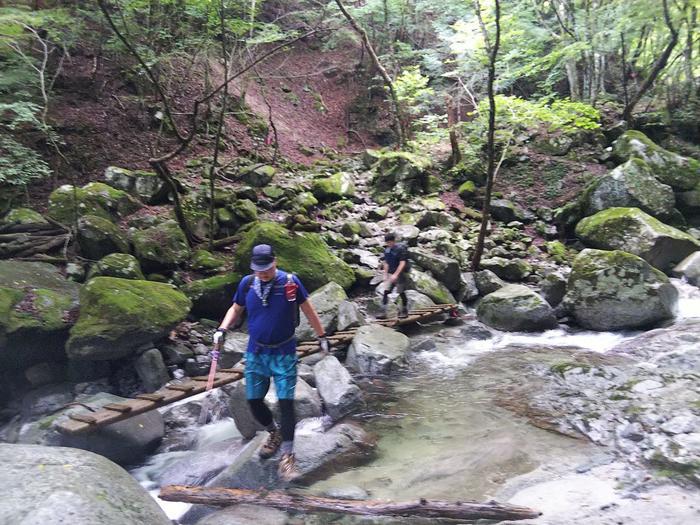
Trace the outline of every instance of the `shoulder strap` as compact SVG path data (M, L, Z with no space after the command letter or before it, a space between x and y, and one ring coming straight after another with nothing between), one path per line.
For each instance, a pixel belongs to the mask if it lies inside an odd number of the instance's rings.
M250 274L243 279L247 279L244 289L244 294L247 294L250 290L252 286L253 282L255 278L255 274Z

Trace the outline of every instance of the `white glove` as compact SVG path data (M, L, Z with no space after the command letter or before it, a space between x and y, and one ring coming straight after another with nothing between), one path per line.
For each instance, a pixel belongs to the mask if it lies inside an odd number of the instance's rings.
M319 337L319 346L321 350L324 354L329 354L330 350L330 344L328 340L325 336L321 336L323 337Z
M220 329L218 329L215 333L213 337L213 343L215 347L219 346L224 337L224 330Z

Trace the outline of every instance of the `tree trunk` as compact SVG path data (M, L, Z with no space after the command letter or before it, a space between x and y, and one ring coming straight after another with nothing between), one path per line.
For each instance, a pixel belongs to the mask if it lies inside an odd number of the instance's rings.
M695 96L695 80L693 70L693 41L697 24L697 7L693 6L690 10L688 21L686 45L684 52L685 66L687 81L687 92L688 96L693 97Z
M629 123L631 122L634 108L641 99L649 90L658 76L665 67L672 52L678 41L678 33L672 24L668 7L668 0L663 0L664 17L671 36L667 46L654 64L649 74L639 89L630 99L623 112L623 119Z
M448 94L446 105L447 114L448 120L449 138L451 146L451 156L448 164L448 168L452 168L461 162L462 158L456 127L459 117L458 111L454 106L452 98Z
M493 46L489 46L489 64L487 90L489 102L489 120L487 144L487 154L488 158L486 191L483 205L481 226L472 262L472 271L478 271L481 259L490 216L490 204L495 172L495 119L496 111L494 91L495 71L497 56L500 44L500 5L499 0L494 0L495 16L495 27L496 25L495 37ZM477 14L481 20L481 13L478 0L474 0L478 9Z
M386 70L381 63L370 41L366 32L354 19L343 4L341 0L335 0L335 1L342 13L348 21L353 29L358 33L375 67L379 72L390 94L394 108L396 130L399 148L403 147L405 143L405 133L400 104L392 81Z
M464 502L450 502L422 499L418 501L399 503L380 501L360 501L295 494L278 491L268 491L224 488L192 487L173 485L162 487L159 496L163 500L219 506L227 506L241 504L248 504L265 506L293 512L327 512L371 516L405 516L435 518L448 518L460 520L476 520L480 519L499 520L516 520L537 518L540 513L530 508L500 504L495 502L481 503L468 501Z
M581 96L577 66L575 61L569 59L565 64L570 93L570 97L572 101L577 101L581 100Z

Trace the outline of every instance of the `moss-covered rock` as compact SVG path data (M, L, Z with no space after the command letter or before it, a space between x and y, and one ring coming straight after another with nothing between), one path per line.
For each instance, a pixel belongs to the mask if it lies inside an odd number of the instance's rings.
M540 331L557 327L557 321L553 311L549 304L539 295L523 285L507 285L489 294L481 300L477 308L477 314L479 321L499 330L510 331Z
M210 234L209 198L208 193L208 188L204 187L200 187L197 191L193 191L181 198L181 205L184 217L191 231L196 235L203 238L208 238ZM218 231L215 231L211 234L216 235ZM215 230L218 224L216 222L214 226ZM174 212L172 217L175 218Z
M295 202L297 205L305 210L307 210L317 205L319 201L312 192L305 191L298 194L295 200Z
M673 318L676 310L678 293L666 276L639 257L619 250L609 251L586 249L576 257L567 285L567 292L564 298L564 305L582 327L601 331L618 330L649 327L661 321Z
M684 232L662 223L653 217L636 208L609 208L583 220L576 226L576 234L588 247L610 250L622 250L641 257L655 267L665 271L669 270L692 252L700 249L700 242Z
M481 261L481 268L492 271L499 277L508 281L522 281L532 273L532 266L526 261L522 259L506 259L502 257L490 257Z
M27 208L16 208L9 211L5 217L0 220L0 224L12 225L21 224L48 224L48 221L39 213L34 210Z
M456 302L455 298L446 286L441 282L436 279L429 273L420 271L414 268L409 271L408 280L411 288L427 296L437 304L452 304Z
M109 166L105 171L104 177L106 182L113 187L127 192L135 196L143 202L150 204L157 204L165 201L168 191L164 183L155 172L151 171L134 170L134 171L113 166Z
M110 220L120 219L136 211L142 206L140 202L124 191L112 187L106 184L98 182L91 182L80 188L75 189L70 185L64 185L53 191L49 197L48 215L52 218L65 224L72 224L76 216L95 215Z
M331 282L314 291L309 298L317 313L326 333L332 333L336 331L340 304L348 299L346 292L341 286L334 282ZM302 313L299 326L296 330L297 339L301 340L307 340L315 337L315 332L304 315Z
M187 284L181 288L182 290L192 302L192 313L197 316L217 320L222 319L232 304L234 294L240 281L243 276L237 273L226 273L228 274L219 275L208 278L195 280Z
M397 196L404 196L427 193L429 189L429 170L432 164L429 158L403 151L373 151L372 155L374 159L373 168L376 173L372 181L374 189L380 192L391 192Z
M351 174L339 172L327 177L319 178L314 180L312 186L311 190L313 194L319 201L326 202L340 200L355 195L355 185Z
M87 258L93 260L98 260L111 253L129 253L129 243L126 236L115 224L108 220L98 216L90 215L85 215L78 220L77 239L82 255Z
M356 235L359 235L361 231L361 226L359 222L353 221L347 221L341 226L340 231L346 238L350 238Z
M191 268L194 270L205 273L214 273L223 271L230 263L229 259L212 253L206 250L201 249L194 252L191 261Z
M91 267L87 277L88 280L100 276L127 279L144 280L145 278L138 260L133 256L129 254L119 253L113 253L104 257Z
M451 291L455 291L459 289L460 285L461 273L459 265L457 261L443 255L436 254L428 250L413 247L410 251L410 258L420 267L430 271L434 275Z
M168 221L142 231L136 232L131 236L135 254L146 272L151 272L163 270L173 270L188 260L190 256L190 249L184 234L175 221Z
M116 359L130 355L142 345L153 342L164 336L178 323L185 318L191 307L191 302L186 296L171 285L146 281L122 279L107 277L96 277L83 286L80 293L81 310L77 323L72 327L66 350L69 358L79 360L93 360Z
M79 285L64 278L57 269L51 265L44 263L13 261L0 261L0 367L13 370L21 369L41 361L50 361L60 359L63 355L63 347L68 336L68 331L72 323L72 312L77 309Z
M658 180L663 183L672 187L677 190L690 190L700 183L700 162L694 159L687 158L667 150L657 145L641 132L635 130L631 130L626 132L615 141L613 148L614 155L623 163L632 158L638 158L644 160L649 166Z
M241 177L243 181L255 187L262 187L266 186L271 182L277 171L273 166L265 165L254 165L243 169L241 172Z
M613 207L637 207L657 218L669 217L674 210L675 200L673 189L669 186L659 182L646 162L637 158L632 158L605 176L592 182L584 194L583 211L585 217Z
M229 209L240 223L245 224L256 221L258 217L257 207L254 202L248 199L239 199L229 205Z
M277 263L280 268L297 274L308 290L314 290L331 281L335 282L347 290L354 283L354 273L351 267L331 253L327 245L318 234L306 232L300 233L292 233L279 224L270 222L259 222L247 227L238 246L235 256L237 270L245 272L249 268L251 249L257 244L265 243L273 246L277 257Z
M476 186L474 182L470 180L464 182L460 185L458 189L458 193L461 198L466 201L472 201L476 193Z

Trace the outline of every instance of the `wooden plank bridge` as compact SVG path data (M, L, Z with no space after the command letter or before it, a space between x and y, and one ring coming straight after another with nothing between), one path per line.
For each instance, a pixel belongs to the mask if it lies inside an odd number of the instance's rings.
M206 391L208 376L197 376L181 382L172 382L152 393L139 394L135 398L123 402L107 404L96 412L69 414L67 420L56 425L59 431L68 434L81 434L97 430L103 427L170 404ZM453 304L441 304L410 311L406 318L391 318L374 321L374 323L389 327L397 327L427 321L441 314L449 314L456 311L457 306ZM229 384L244 378L244 365L242 361L232 368L225 368L217 370L214 383L214 388ZM358 328L354 328L327 336L332 349L338 349L350 345ZM320 351L316 340L300 342L297 346L297 354L300 358L308 356Z

